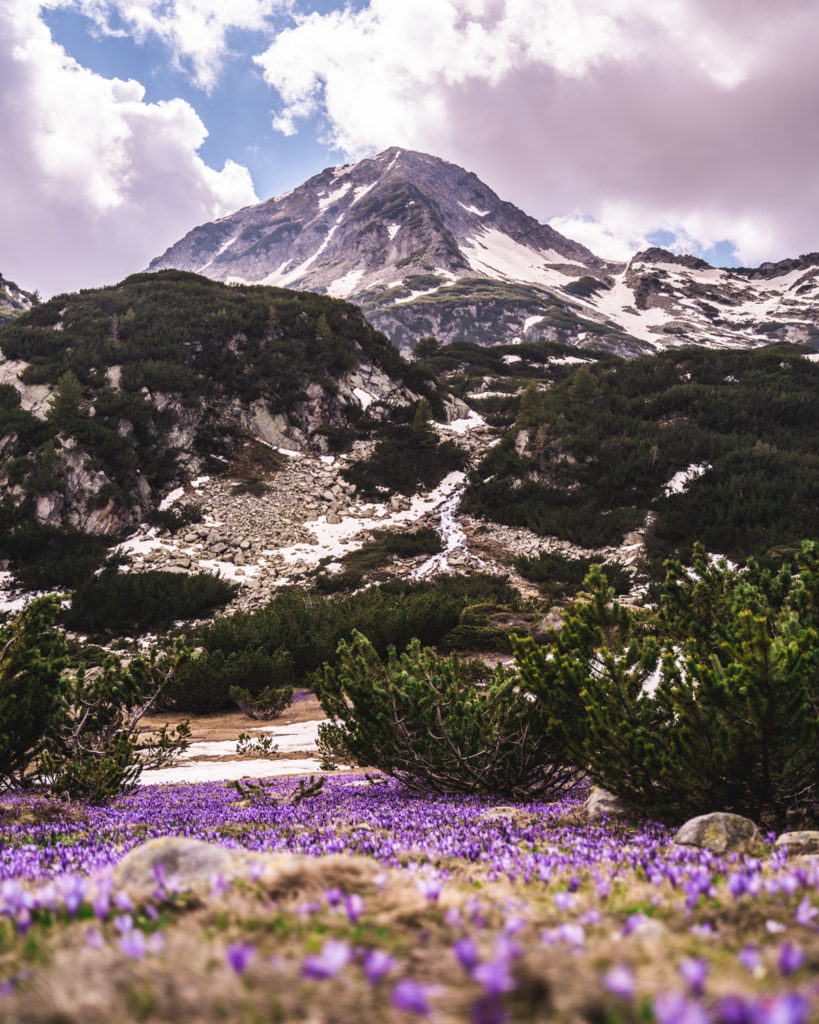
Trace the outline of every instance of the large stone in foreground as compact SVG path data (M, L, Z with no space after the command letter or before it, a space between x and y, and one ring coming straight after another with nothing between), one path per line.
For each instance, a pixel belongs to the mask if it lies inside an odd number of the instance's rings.
M162 837L149 841L130 851L115 869L115 881L118 887L125 890L137 901L149 900L156 891L161 877L178 890L189 891L201 897L217 892L220 884L250 878L259 882L270 897L281 898L299 895L305 898L316 898L329 888L339 887L348 892L374 891L385 870L375 861L361 856L339 855L311 856L284 852L266 853L225 847L195 839L179 837Z
M755 823L749 819L739 815L725 812L714 812L690 819L682 825L673 838L673 844L680 846L686 846L709 850L718 854L751 852L762 844L762 837Z

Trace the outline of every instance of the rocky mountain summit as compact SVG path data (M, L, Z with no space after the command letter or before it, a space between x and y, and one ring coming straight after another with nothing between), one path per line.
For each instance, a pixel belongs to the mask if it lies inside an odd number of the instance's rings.
M224 281L294 286L342 297L360 305L371 321L402 349L411 349L419 337L433 335L443 342L465 340L486 344L547 340L611 351L626 356L694 343L719 347L752 347L776 340L812 344L818 335L816 308L819 256L813 254L753 269L710 267L705 261L653 248L637 254L626 264L606 261L505 201L472 173L433 156L393 147L360 163L327 169L292 191L193 230L150 264L150 270L176 267Z

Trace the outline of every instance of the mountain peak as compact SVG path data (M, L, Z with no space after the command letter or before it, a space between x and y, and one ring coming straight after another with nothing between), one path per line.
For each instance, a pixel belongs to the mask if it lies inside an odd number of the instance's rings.
M465 339L483 344L529 340L559 341L632 355L666 347L697 343L746 347L777 339L804 342L815 336L813 308L819 295L819 258L814 254L750 270L711 267L706 261L653 246L635 255L627 265L608 262L505 201L475 174L433 155L393 146L356 163L325 169L291 191L195 229L150 264L150 271L173 267L227 282L273 285L315 291L358 303L373 323L401 348L411 349L420 336L433 335L443 342Z

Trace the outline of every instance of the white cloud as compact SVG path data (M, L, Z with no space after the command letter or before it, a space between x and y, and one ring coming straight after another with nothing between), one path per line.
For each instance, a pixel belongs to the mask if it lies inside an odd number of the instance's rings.
M193 226L257 201L248 170L229 160L220 172L208 167L197 153L208 132L191 106L179 99L147 104L139 82L104 78L75 63L53 40L38 16L38 5L27 0L0 0L0 122L3 126L3 186L0 192L0 266L5 274L45 294L113 281L140 268Z
M631 225L619 231L616 225L601 223L581 214L576 213L571 215L554 217L548 222L550 226L565 236L579 242L604 259L616 261L628 261L635 252L648 247L651 244L646 235L635 231Z
M223 60L229 49L228 35L234 30L261 31L268 26L270 17L275 10L287 6L288 0L44 0L44 6L73 8L90 17L101 32L121 35L125 31L141 42L153 34L169 47L178 66L190 69L194 82L209 92L217 83Z
M741 7L704 0L413 0L370 0L364 8L309 15L279 34L257 61L281 99L273 127L292 134L304 118L323 117L327 139L353 159L395 144L435 153L474 170L500 193L542 219L576 225L582 238L618 253L657 230L671 231L679 244L702 250L719 240L732 240L740 259L750 263L818 248L815 225L819 222L819 139L812 129L819 92L813 43L819 33L819 6L798 0L743 0Z

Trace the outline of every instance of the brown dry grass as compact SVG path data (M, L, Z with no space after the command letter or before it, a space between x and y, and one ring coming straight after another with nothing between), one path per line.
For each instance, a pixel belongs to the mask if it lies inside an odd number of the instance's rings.
M235 740L241 732L253 733L267 726L290 725L310 721L320 720L326 717L317 699L313 695L304 700L293 702L280 717L266 721L254 720L239 711L220 712L210 715L193 716L169 711L163 711L146 715L142 721L143 729L150 734L157 731L164 725L175 726L188 719L191 725L191 742Z
M442 1024L470 1020L470 1008L482 990L459 966L450 947L463 930L448 917L453 907L463 911L469 898L479 897L485 926L471 931L484 961L494 956L497 937L510 913L520 913L526 923L514 937L523 950L512 971L517 985L506 1003L510 1021L646 1021L646 1009L656 991L682 988L677 968L682 957L701 956L710 961L709 1000L736 993L752 997L760 985L739 963L735 953L750 940L759 942L766 919L792 920L794 910L779 897L761 897L756 905L713 900L688 914L667 885L659 888L632 876L619 879L604 905L594 897L590 877L582 876L572 920L595 908L602 919L586 926L586 945L576 948L565 942L543 945L541 933L568 920L553 902L554 886L533 885L523 888L507 880L452 878L437 905L426 902L406 873L387 871L366 858L341 856L316 859L292 858L284 870L256 885L241 880L225 893L183 900L162 915L158 926L165 936L165 949L136 962L118 950L115 928L107 924L105 948L90 949L86 940L88 921L33 928L21 957L32 976L0 1002L0 1020L42 1024L107 1024L111 1022L221 1022L298 1021L333 1024L402 1024L415 1018L390 1006L390 993L396 977L409 976L427 988L434 1009L431 1019ZM357 958L330 981L305 979L301 970L305 955L318 952L328 938L340 939L361 950L376 947L395 957L398 965L387 981L373 987L366 980ZM601 977L614 964L628 964L634 971L639 997L628 1004L607 992ZM341 909L330 909L322 896L333 886L363 895L365 911L360 922L352 926ZM650 911L660 895L654 930L622 936L622 921L636 909ZM239 977L229 966L225 950L234 942L250 943L257 952L248 970ZM783 989L776 963L779 936L762 947L765 989ZM807 953L806 976L819 968L819 934L801 928L797 939ZM718 929L718 939L692 933L691 927L707 922ZM8 941L2 957L6 974L12 954ZM306 911L305 902L319 900L322 909Z

